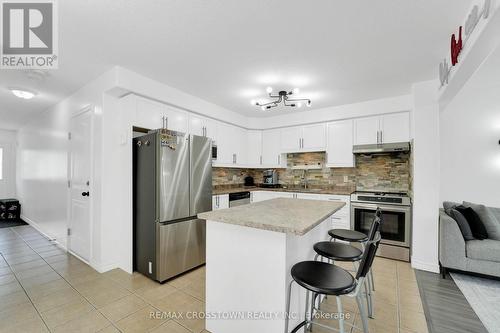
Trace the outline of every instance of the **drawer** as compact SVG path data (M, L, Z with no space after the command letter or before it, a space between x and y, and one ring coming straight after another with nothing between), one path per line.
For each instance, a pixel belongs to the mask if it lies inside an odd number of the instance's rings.
M341 201L346 203L347 204L351 203L350 202L350 198L349 196L337 195L322 195L322 200L335 201Z
M348 205L346 205L338 211L333 214L333 216L342 217L348 217L350 213L350 206Z
M331 219L333 228L350 229L350 222L348 218L344 217L340 217L332 216Z

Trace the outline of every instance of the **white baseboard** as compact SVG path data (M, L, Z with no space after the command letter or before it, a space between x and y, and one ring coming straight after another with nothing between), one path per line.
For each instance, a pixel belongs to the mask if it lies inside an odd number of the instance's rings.
M427 271L435 273L439 273L439 264L435 263L430 263L417 260L412 257L411 262L411 267L415 269Z
M118 266L116 263L106 264L100 265L96 263L92 263L92 265L90 265L100 273L103 273L113 269L118 268Z
M100 273L104 273L105 272L119 267L118 263L113 263L105 264L101 265L100 263L93 261L88 261L80 257L76 254L71 251L68 251L65 240L63 244L63 242L59 242L56 237L46 233L40 226L38 223L27 217L21 214L21 218L45 237L56 244L59 247L65 251L76 257L83 262L87 264L93 268Z
M41 234L49 240L53 242L59 247L65 251L67 251L66 241L62 242L61 242L55 237L51 235L46 233L40 226L40 225L31 219L22 214L21 215L21 219L26 222L35 229Z

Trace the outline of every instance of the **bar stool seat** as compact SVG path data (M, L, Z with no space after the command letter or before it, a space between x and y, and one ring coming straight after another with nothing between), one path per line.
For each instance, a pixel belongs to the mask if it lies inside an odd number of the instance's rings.
M342 295L351 293L356 288L357 284L353 276L345 270L339 267L327 263L315 261L304 261L294 265L291 270L291 275L297 284L313 292L326 295Z
M346 261L353 262L361 260L363 253L361 250L351 245L336 242L324 241L322 242L314 243L314 251L320 256L336 261Z
M364 233L353 230L343 229L332 229L328 231L328 233L330 237L336 239L349 242L365 242L368 240L368 236Z

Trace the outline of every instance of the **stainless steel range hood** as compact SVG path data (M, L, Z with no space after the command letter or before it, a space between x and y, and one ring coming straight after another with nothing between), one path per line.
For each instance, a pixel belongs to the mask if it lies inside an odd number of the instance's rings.
M406 152L410 151L410 142L401 142L397 143L374 144L362 145L353 145L353 154L374 154L389 153Z

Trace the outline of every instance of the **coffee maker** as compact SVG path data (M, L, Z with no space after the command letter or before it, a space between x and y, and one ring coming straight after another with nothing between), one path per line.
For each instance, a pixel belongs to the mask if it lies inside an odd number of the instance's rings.
M279 187L278 174L276 170L271 169L263 171L263 182L262 186L265 187Z

